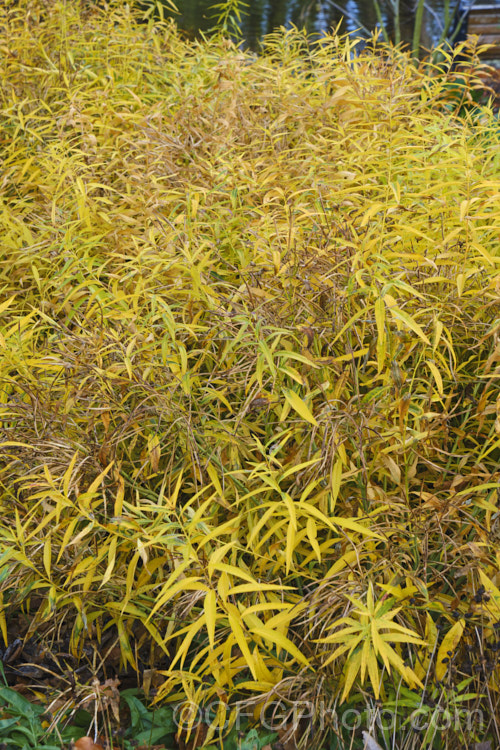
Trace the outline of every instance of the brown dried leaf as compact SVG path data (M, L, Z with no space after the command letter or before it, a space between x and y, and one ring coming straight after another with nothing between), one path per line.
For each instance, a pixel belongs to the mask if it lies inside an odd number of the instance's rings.
M97 744L93 741L91 737L86 736L81 738L74 744L75 750L103 750L103 745Z

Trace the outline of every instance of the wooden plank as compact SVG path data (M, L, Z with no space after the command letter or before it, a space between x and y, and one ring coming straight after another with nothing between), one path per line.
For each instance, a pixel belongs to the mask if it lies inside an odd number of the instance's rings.
M486 36L484 35L500 37L500 25L498 28L490 27L482 27L475 30L474 26L468 26L467 31L468 35Z
M500 14L498 18L494 21L496 22L484 21L481 19L469 19L468 28L469 33L500 33Z
M487 24L483 25L473 24L468 24L468 32L476 34L489 33L494 33L500 34L500 24L495 26Z
M472 12L469 15L469 22L474 21L485 23L496 23L500 17L500 10L494 13L484 14L480 14Z
M500 24L498 28L490 26L483 26L469 25L467 30L469 34L478 34L476 35L489 34L500 35Z
M492 45L490 49L482 53L481 57L492 60L500 58L500 3L483 3L483 4L472 6L469 13L467 30L468 36L479 36L479 45L488 44Z
M469 24L475 24L495 26L500 22L500 13L495 16L496 17L490 16L492 17L474 16L469 16Z
M496 24L483 24L469 23L467 28L469 33L500 33L500 23Z
M500 7L500 3L484 5L473 5L470 10L471 13L480 12L496 12Z
M495 9L491 9L487 11L478 11L472 8L469 13L469 19L477 18L486 19L491 19L493 20L499 17L500 11L500 6Z
M475 19L483 21L481 22L486 22L490 21L493 22L500 17L500 8L494 12L488 13L476 13L472 10L469 14L469 20L473 20Z

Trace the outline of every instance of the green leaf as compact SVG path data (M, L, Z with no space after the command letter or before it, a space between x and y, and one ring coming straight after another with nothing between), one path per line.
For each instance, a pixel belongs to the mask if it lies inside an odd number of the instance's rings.
M0 690L0 701L4 701L9 706L15 710L20 715L31 719L36 716L43 714L45 710L42 706L32 703L18 693L14 690L8 687L2 687Z

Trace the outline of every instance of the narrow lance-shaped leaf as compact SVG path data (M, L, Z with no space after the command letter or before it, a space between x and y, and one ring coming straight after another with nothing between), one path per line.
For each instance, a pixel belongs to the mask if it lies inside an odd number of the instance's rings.
M457 647L461 639L464 629L465 621L462 619L455 623L444 637L437 654L435 674L437 680L441 680L445 677L449 663L453 657L453 654Z
M301 417L314 426L318 426L318 423L309 408L295 391L288 389L283 389L283 393L287 401L290 405Z

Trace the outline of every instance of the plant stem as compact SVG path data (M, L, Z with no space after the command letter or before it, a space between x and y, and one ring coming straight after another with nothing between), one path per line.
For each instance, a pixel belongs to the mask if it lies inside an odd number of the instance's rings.
M390 42L389 36L383 20L379 2L378 0L374 0L374 5L378 21L380 25L383 36L385 41L389 44Z
M418 61L421 41L422 31L423 14L424 6L424 0L418 0L417 8L416 9L415 22L412 45L412 56L415 61Z

